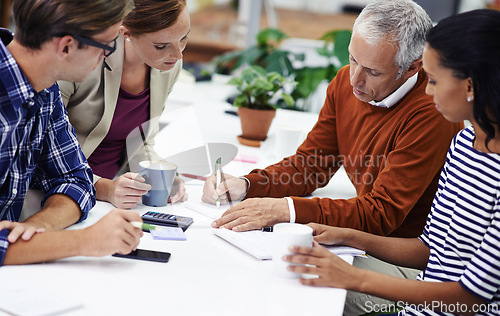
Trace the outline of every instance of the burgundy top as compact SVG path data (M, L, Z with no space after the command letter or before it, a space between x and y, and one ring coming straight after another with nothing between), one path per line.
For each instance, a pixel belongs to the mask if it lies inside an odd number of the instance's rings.
M93 170L94 174L104 178L113 179L124 162L126 155L126 139L130 132L150 119L150 88L136 95L129 93L124 90L120 89L114 114L108 133L103 140L87 160Z

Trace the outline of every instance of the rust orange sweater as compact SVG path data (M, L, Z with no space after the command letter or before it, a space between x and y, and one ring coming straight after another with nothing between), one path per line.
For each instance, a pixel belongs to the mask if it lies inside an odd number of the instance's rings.
M403 237L418 237L422 231L436 191L438 178L445 160L446 153L455 134L462 128L462 124L448 122L435 108L432 97L425 95L427 77L421 69L416 85L396 104L390 108L377 107L361 101L354 96L349 81L349 65L340 70L328 87L325 103L320 113L318 121L296 154L262 170L254 170L247 177L251 184L246 197L276 197L293 196L296 213L296 221L302 223L314 222L343 227L349 227L376 234ZM352 199L306 198L297 197L312 193L315 189L326 185L342 164L357 191L357 197Z

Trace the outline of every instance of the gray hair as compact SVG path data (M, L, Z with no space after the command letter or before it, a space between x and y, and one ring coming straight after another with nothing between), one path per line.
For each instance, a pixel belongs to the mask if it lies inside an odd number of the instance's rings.
M409 67L411 63L422 57L425 41L426 34L433 26L432 21L424 9L412 0L376 0L365 7L356 20L353 27L353 33L359 33L369 44L376 44L383 41L387 41L398 47L395 58L395 63L399 68L398 78L402 75L403 71Z

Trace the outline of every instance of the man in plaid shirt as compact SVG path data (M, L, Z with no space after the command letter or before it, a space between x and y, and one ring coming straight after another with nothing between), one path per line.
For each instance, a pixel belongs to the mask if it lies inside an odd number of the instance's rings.
M9 30L0 30L0 221L0 261L0 265L46 261L74 255L100 256L117 252L128 253L137 246L141 231L132 227L130 221L141 220L138 214L118 210L112 212L97 224L81 231L60 231L70 225L85 219L89 210L95 205L95 190L92 184L92 172L77 142L75 131L69 122L65 108L62 102L56 80L81 81L115 49L115 42L122 20L133 6L133 0L14 0L13 13L17 31L13 38ZM41 188L45 193L42 210L22 223L18 223L26 192L31 187ZM109 231L115 231L117 235L107 236Z

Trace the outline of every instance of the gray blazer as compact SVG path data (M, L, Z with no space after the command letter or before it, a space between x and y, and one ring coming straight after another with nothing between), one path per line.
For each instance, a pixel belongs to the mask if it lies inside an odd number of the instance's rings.
M67 108L70 121L76 131L78 140L83 152L87 158L93 153L108 133L113 117L121 83L124 55L124 38L119 34L116 45L116 51L105 60L113 71L106 70L101 63L82 83L76 83L64 81L58 81L63 101ZM151 124L145 129L146 139L145 145L142 140L138 146L136 141L135 148L126 147L129 154L124 161L139 161L149 156L155 159L159 158L153 149L155 137L159 129L158 119L164 110L166 100L182 68L182 61L179 61L170 71L160 71L151 67L150 76L150 92ZM100 177L94 174L94 184ZM124 164L123 169L128 165Z

